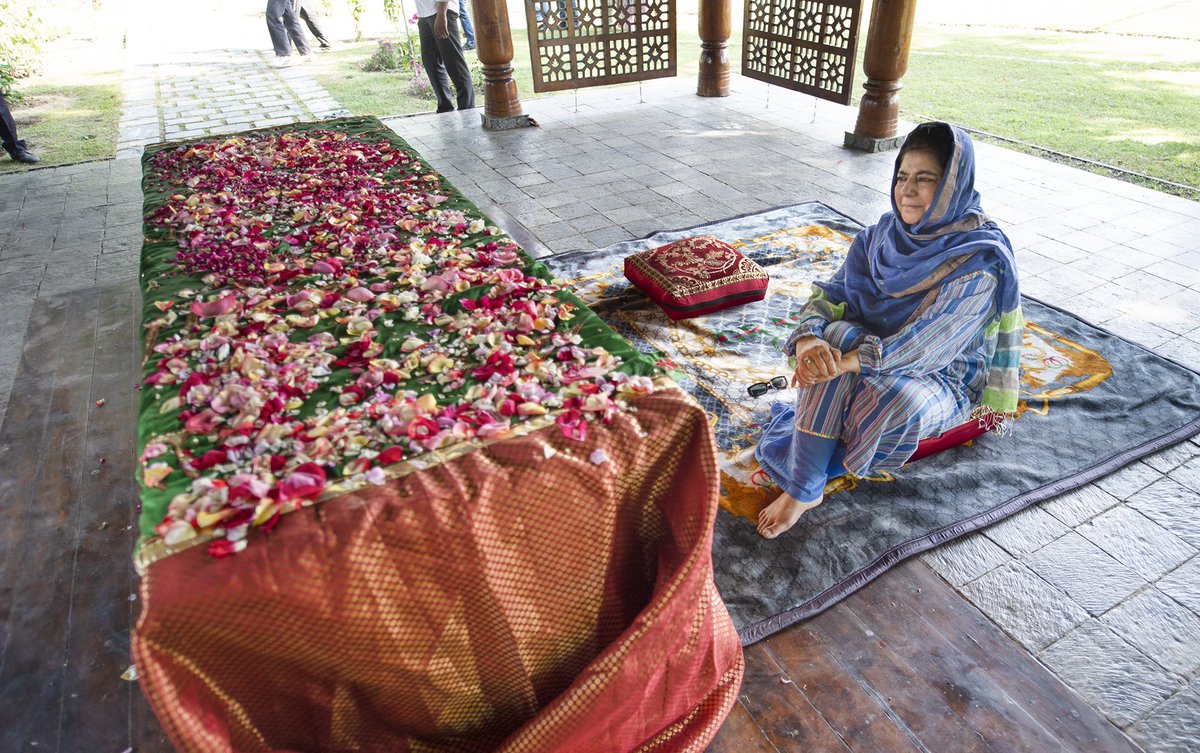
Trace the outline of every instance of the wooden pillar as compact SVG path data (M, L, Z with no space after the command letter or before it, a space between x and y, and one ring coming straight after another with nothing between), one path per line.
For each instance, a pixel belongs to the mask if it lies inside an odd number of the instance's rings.
M728 43L731 33L731 0L700 0L698 25L701 45L697 95L704 97L724 97L730 95L730 65L728 55Z
M874 152L897 148L902 140L897 134L901 80L907 69L915 12L916 0L874 0L864 56L863 69L868 81L864 83L865 94L859 104L859 112L854 132L846 134L845 146L866 151Z
M502 0L472 0L470 9L476 31L477 52L484 76L484 110L481 123L486 130L506 130L530 125L530 118L523 112L512 69L513 49L511 30L506 3Z

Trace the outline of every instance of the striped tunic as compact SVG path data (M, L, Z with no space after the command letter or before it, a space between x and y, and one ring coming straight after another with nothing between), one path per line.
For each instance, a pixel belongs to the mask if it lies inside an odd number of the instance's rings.
M794 341L807 334L821 337L843 353L858 348L861 373L851 373L798 392L791 429L815 437L839 440L845 469L859 476L875 469L899 468L911 457L920 439L935 436L965 420L984 388L988 364L995 346L996 295L997 277L991 270L972 273L943 284L931 304L893 335L880 337L852 321L826 319L830 305L807 305L798 327L785 346L788 357L794 354ZM763 463L772 476L808 472L800 468L787 469L788 463L780 456L781 463Z

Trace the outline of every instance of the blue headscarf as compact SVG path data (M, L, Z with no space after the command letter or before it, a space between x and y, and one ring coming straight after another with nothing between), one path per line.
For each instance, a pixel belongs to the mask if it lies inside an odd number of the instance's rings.
M997 319L992 326L998 327L997 351L991 363L983 401L994 412L1010 414L1015 411L1023 321L1015 260L1010 240L982 210L979 193L974 188L975 161L972 140L963 130L945 123L923 123L909 135L896 160L892 177L893 188L903 155L915 136L936 136L954 144L929 210L911 227L902 220L892 191L892 211L882 215L878 223L859 232L852 244L845 263L829 281L815 283L831 303L846 303L843 316L861 324L879 336L888 337L916 318L936 296L942 283L977 271L990 270L998 277Z

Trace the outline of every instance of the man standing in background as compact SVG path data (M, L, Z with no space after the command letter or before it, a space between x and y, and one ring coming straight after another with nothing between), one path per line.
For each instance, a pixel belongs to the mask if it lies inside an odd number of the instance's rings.
M436 94L439 113L453 111L456 103L451 97L450 80L456 91L457 109L461 110L474 108L474 93L470 70L464 57L460 35L458 13L448 9L448 0L416 0L422 64Z
M476 43L474 29L471 19L466 6L468 0L459 0L459 13L464 39L463 50L470 50L475 49Z
M267 0L265 15L269 32L276 57L276 64L285 65L290 62L292 43L302 58L310 54L310 49L300 22L296 0Z

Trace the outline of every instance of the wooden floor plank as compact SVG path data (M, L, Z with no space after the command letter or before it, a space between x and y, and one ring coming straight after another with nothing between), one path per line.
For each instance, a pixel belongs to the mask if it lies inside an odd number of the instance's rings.
M15 577L7 623L10 636L0 683L0 709L18 710L24 713L4 712L5 719L0 724L0 750L58 749L67 629L69 624L70 572L62 563L71 561L81 479L86 409L91 379L91 356L95 336L96 294L94 290L69 295L61 358L48 395L44 389L16 397L25 400L49 400L45 455L17 503L26 506L23 537L15 554L20 565L11 572Z
M68 303L63 297L50 300L40 300L33 307L0 437L0 449L4 470L0 475L0 676L3 676L8 644L8 618L12 605L16 574L21 567L19 553L26 530L24 523L35 478L45 450L45 438L48 430L49 394L63 349L60 344L66 330Z
M822 636L813 631L812 625L828 617L819 614L817 617L789 628L762 641L767 651L846 746L855 753L928 753L908 730L895 722L886 705L881 705L879 696L846 671L829 651Z
M844 603L839 603L821 615L824 619L814 621L812 627L814 634L821 636L835 658L848 674L879 697L881 705L886 705L890 716L919 740L923 748L932 751L954 750L958 753L994 753L988 744L950 707L917 667L895 652L855 616Z
M910 612L919 617L922 624L908 623L911 630L940 635L950 648L937 656L937 672L949 682L958 683L971 692L979 693L991 681L1002 683L1003 691L1033 720L1031 724L1054 735L1059 749L1081 753L1101 750L1107 753L1137 753L1141 749L973 606L963 600L959 594L924 563L914 561L889 574L872 585L871 599L877 604L877 614L882 615L889 607ZM972 665L987 668L989 677L984 679L971 670ZM851 599L852 608L859 609L862 599Z
M93 378L87 406L87 427L72 571L71 618L67 642L67 659L62 700L61 751L121 751L132 746L128 726L111 720L128 718L136 686L119 678L130 664L129 637L135 604L131 604L131 553L137 535L129 520L138 491L130 470L135 467L137 396L136 389L137 359L133 347L137 291L129 285L102 290L93 367Z
M1053 732L1043 727L1005 687L1020 671L1019 667L1005 667L993 657L971 655L931 628L922 617L923 613L961 607L945 603L947 597L944 589L928 589L914 595L911 604L896 601L891 583L903 581L906 569L923 566L913 561L879 578L868 593L860 592L846 600L845 605L885 645L927 680L932 690L940 695L941 700L995 751L1005 753L1060 749L1061 743Z
M751 712L750 713L741 701L735 703L714 739L706 750L706 753L778 753L778 749L769 741Z
M844 744L830 725L814 707L808 698L803 684L789 677L787 673L762 646L751 646L746 650L747 670L742 692L746 707L754 712L756 720L776 749L782 753L797 753L816 750L832 753L849 753L849 748Z

